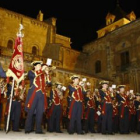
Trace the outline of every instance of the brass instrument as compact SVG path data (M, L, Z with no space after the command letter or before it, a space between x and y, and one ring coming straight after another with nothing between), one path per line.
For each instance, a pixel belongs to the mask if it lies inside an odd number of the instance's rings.
M63 90L62 92L61 88L56 88L57 93L60 99L63 99Z
M5 99L7 96L6 94L7 90L7 83L3 81L5 80L3 79L0 80L0 84L1 94L5 95L4 96Z
M19 88L15 88L15 92L14 99L16 99L18 101L24 101L25 93L24 95L26 88L24 87L25 88L21 88L17 87Z
M55 66L51 66L43 65L42 67L42 71L45 71L43 72L48 71L48 73L49 73L56 69L56 67Z
M24 101L26 88L25 86L24 88L20 90L19 97L20 100Z

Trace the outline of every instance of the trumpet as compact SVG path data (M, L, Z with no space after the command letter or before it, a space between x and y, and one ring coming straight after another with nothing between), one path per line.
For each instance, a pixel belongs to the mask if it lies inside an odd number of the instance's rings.
M25 87L20 91L19 100L20 98L23 102L25 95L26 87Z
M46 73L47 74L48 74L57 68L55 66L51 66L43 65L42 67L42 71Z

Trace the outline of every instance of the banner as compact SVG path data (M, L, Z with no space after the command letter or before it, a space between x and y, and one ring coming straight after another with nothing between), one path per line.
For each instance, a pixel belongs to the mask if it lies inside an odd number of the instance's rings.
M19 32L17 34L17 38L15 40L15 44L13 53L11 61L7 72L7 76L9 77L13 77L17 83L20 83L24 78L24 71L23 56L23 46L22 37L24 36L21 32L23 28L23 26L24 25L20 24Z

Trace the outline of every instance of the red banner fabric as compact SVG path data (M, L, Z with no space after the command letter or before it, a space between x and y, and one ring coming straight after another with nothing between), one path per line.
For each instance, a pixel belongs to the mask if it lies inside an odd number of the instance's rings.
M24 72L23 57L23 46L22 39L21 37L17 37L15 41L15 45L12 58L8 69L8 73L7 71L9 77L13 77L17 82L17 83L21 82L22 79L23 81L24 76Z

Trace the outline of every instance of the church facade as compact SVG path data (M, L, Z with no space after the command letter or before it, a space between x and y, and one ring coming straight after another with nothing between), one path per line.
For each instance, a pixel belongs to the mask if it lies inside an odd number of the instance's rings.
M52 63L53 66L56 66L56 70L53 71L52 76L52 80L61 82L66 86L70 83L70 76L74 74L77 74L81 76L81 78L87 78L87 81L91 83L92 90L96 85L100 79L97 78L86 73L85 72L83 63L87 54L82 52L80 52L71 48L71 38L57 34L56 31L57 27L56 26L56 21L57 19L52 17L46 20L43 19L43 14L40 10L39 13L36 19L31 18L18 13L13 12L3 8L0 8L0 54L1 64L3 65L4 71L8 69L13 50L14 45L16 36L17 33L19 28L19 24L22 23L24 27L23 33L24 33L23 41L24 61L25 72L26 72L31 69L32 69L31 62L35 60L42 60L45 64L47 59L47 58L51 58L53 60Z
M98 37L98 39L83 46L83 52L88 54L88 56L86 62L86 66L88 70L87 73L89 74L93 74L98 77L107 78L117 84L126 84L128 89L132 89L136 92L140 92L140 62L139 64L140 56L140 33L139 35L140 29L140 19L136 20L136 16L134 12L132 11L129 13L125 13L121 8L119 4L117 4L116 9L111 13L109 12L106 17L106 25L102 28L97 31Z

